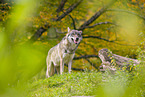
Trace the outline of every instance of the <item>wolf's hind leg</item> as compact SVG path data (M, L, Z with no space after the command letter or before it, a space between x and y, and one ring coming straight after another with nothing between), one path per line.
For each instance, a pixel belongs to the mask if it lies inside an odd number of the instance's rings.
M47 66L46 77L46 78L50 78L49 77L54 75L55 71L54 64L53 66L52 62L48 62Z
M49 65L51 65L51 63L50 58L49 53L46 59L47 70L46 71L46 78L49 78L50 77L49 72Z
M57 67L56 68L57 74L60 74L60 66L59 66Z
M51 76L49 75L51 63L52 62L48 61L50 62L46 61L47 63L47 67L46 74L46 78L49 78Z
M51 76L53 76L55 73L55 69L54 64L51 63L49 74Z

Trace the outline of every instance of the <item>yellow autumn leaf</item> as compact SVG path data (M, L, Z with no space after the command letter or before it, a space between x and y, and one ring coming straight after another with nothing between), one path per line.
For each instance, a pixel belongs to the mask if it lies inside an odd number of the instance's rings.
M40 25L35 25L36 28L40 27L38 26Z
M145 7L145 3L144 2L143 7Z
M132 0L132 2L136 2L136 0Z

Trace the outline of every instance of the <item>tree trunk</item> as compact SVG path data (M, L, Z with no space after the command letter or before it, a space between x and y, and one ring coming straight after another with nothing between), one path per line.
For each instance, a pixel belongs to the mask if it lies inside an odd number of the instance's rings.
M102 71L106 71L104 70L108 69L112 71L116 71L116 67L125 67L123 66L129 67L131 65L135 66L136 65L140 63L141 62L135 59L125 57L114 54L110 51L107 49L101 49L98 54L98 55L102 62L101 66L99 67L103 68L99 70ZM129 69L131 68L126 68Z

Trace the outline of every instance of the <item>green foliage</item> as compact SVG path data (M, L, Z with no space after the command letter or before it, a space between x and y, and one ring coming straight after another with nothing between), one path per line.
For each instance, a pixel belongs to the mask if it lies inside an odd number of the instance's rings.
M3 3L1 0L0 3L0 70L0 96L4 97L41 96L63 96L92 95L100 95L105 97L109 96L129 96L134 97L139 96L145 96L144 85L145 81L144 76L144 63L141 63L139 66L135 67L135 71L130 73L123 71L118 71L114 76L108 72L104 73L103 74L95 71L87 72L74 72L71 74L64 73L63 75L56 75L45 80L45 72L41 72L41 70L45 70L46 65L45 60L48 50L55 45L59 43L61 39L66 35L68 25L72 30L73 27L72 19L67 15L60 21L54 21L57 17L63 14L63 12L57 13L56 10L59 5L61 0L4 0L7 2ZM107 10L98 18L90 25L93 25L97 23L104 22L108 21L114 24L104 24L98 25L92 28L86 28L83 32L83 36L97 36L103 39L93 38L84 38L78 48L76 52L76 56L85 55L97 55L99 50L103 48L108 48L116 54L124 56L128 55L129 56L144 61L145 37L144 39L145 31L145 25L143 20L145 7L144 0L118 0L108 9L118 9L115 11ZM76 23L76 28L79 28L81 24L85 22L109 2L111 0L83 0L83 2L69 14L72 16ZM47 23L51 24L51 28L44 32L40 38L33 44L27 42L34 34L40 27L45 27L43 26ZM73 67L88 70L93 70L94 68L85 59L81 59L73 62ZM64 7L64 12L74 3L78 2L78 0L68 0ZM100 59L94 58L90 58L91 62L99 66L100 64ZM37 78L35 75L38 73ZM102 40L104 39L109 41ZM54 30L58 30L58 32ZM107 42L112 41L114 42Z

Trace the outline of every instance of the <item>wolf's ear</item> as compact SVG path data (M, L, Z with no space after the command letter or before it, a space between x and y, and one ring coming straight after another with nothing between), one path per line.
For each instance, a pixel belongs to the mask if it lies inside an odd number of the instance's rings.
M68 26L68 34L67 32L66 37L68 37L70 33L70 28Z
M70 28L68 26L68 32L70 32Z
M80 34L82 34L82 31L79 31Z

